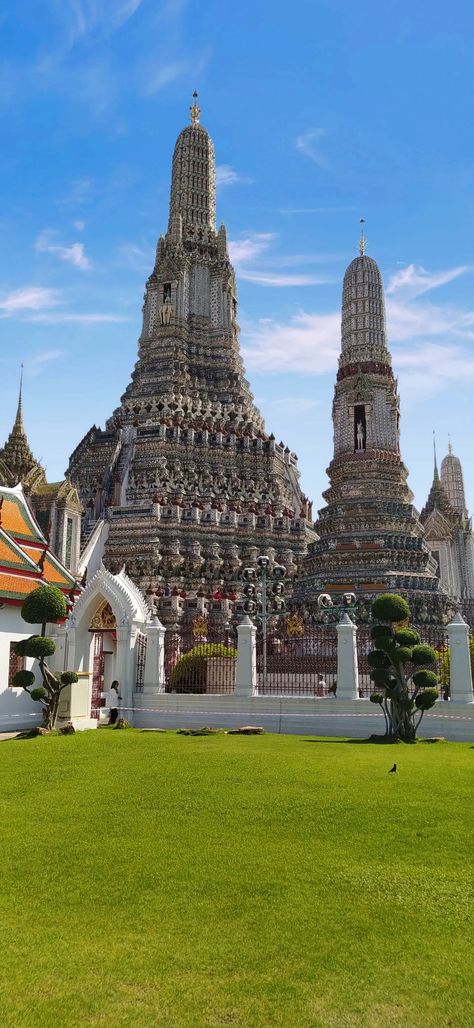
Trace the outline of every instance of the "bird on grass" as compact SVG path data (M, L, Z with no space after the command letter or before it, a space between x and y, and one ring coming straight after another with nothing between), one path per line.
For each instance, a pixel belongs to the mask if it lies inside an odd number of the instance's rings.
M388 774L392 774L397 772L397 765L395 762L392 767L388 772Z

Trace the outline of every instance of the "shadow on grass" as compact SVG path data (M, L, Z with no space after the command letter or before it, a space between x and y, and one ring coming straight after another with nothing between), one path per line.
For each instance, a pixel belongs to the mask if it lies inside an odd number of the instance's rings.
M383 739L357 738L351 738L347 739L343 738L328 738L322 739L311 738L301 740L302 742L320 744L337 744L364 745L368 744L377 745L383 742L385 745L387 741Z
M354 745L395 745L402 744L403 740L382 736L373 736L366 738L310 738L300 740L307 743L326 744L338 743ZM429 744L442 742L446 742L445 737L435 737L431 738L419 738L404 744L406 745Z

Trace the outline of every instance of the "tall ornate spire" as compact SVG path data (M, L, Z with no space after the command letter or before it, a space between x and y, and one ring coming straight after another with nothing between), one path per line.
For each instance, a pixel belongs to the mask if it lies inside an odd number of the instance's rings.
M11 479L15 484L24 480L34 466L39 466L30 449L23 424L22 401L22 391L23 365L21 365L20 385L17 410L14 424L3 450L0 450L0 458L3 464L7 469Z
M216 216L216 197L214 145L206 129L199 123L200 109L197 103L197 93L194 93L190 113L192 123L182 130L176 142L173 158L169 221L169 232L179 235L181 228L185 237L190 230L209 229L215 232ZM181 218L181 226L177 228L177 222Z

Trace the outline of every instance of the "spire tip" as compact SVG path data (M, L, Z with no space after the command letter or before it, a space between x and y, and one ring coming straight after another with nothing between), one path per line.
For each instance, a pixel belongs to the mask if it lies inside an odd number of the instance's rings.
M366 239L364 233L364 229L363 227L365 223L365 219L360 217L360 224L361 226L359 242L359 250L360 256L364 256L366 247Z
M189 109L190 111L191 121L193 126L197 126L199 123L200 114L201 112L198 103L198 94L196 90L193 93L193 102Z

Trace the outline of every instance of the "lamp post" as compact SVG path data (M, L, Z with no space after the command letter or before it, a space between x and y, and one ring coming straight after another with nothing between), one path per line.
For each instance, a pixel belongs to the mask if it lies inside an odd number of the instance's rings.
M263 689L266 690L267 678L267 652L268 622L271 617L285 616L286 612L285 602L283 596L285 587L282 580L286 575L286 567L276 564L271 565L269 556L261 555L257 559L257 568L250 567L243 569L242 578L246 583L243 590L245 596L244 609L247 614L252 614L261 621L262 629L262 667ZM271 589L272 598L269 602L268 595L269 586Z
M345 613L350 614L355 611L357 602L355 593L351 592L347 592L342 594L342 602L334 603L331 597L328 593L321 593L318 597L317 603L318 607L321 611L324 625L338 623L340 619L340 615Z

